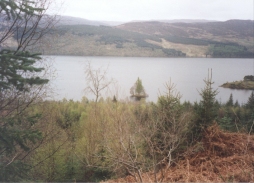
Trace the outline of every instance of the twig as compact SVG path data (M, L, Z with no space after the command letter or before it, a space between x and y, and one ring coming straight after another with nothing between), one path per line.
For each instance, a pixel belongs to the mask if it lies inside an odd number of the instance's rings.
M18 152L12 159L5 167L6 167L12 163L18 155Z

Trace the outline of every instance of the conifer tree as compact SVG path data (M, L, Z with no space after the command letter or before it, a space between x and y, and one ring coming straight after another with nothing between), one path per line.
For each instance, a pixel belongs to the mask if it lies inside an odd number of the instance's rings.
M212 85L215 83L213 82L212 81L212 69L211 72L208 70L208 78L204 80L205 84L205 87L199 93L201 97L201 101L199 103L195 103L194 107L196 114L197 119L196 120L196 127L194 130L196 134L195 135L199 136L201 131L206 129L206 128L210 126L215 119L217 114L216 100L215 98L218 93L217 89L213 90Z
M237 99L235 103L234 102L234 107L240 107L240 105Z
M0 51L0 61L1 59L0 66L0 91L2 91L10 89L15 89L18 91L29 91L29 88L33 85L38 85L45 84L49 81L47 79L43 79L39 77L28 77L23 74L27 73L31 73L38 72L38 73L45 69L41 68L38 68L34 66L34 65L38 59L39 60L42 58L37 54L32 54L28 52L16 52L9 50L4 50Z
M131 97L133 98L137 101L139 101L143 98L145 98L149 96L146 93L142 83L142 80L138 78L134 85L130 90Z
M136 82L136 86L135 90L136 94L141 95L144 90L144 88L142 84L142 81L138 78Z
M36 66L36 62L41 60L40 54L33 54L26 49L37 42L50 26L47 26L53 22L48 22L46 28L40 27L39 29L39 24L45 12L46 0L0 0L0 15L2 31L0 37L0 181L19 181L26 176L30 166L23 161L26 156L22 156L25 152L30 150L30 145L35 143L41 138L41 134L38 130L33 128L34 124L38 121L40 114L33 114L31 115L27 109L37 100L44 84L48 84L48 80L38 75L45 69ZM15 39L17 46L10 48L6 42L10 38Z
M229 99L226 104L226 106L233 106L234 105L233 101L234 103L233 98L233 96L231 92Z
M247 123L247 128L248 132L253 133L254 131L253 125L254 123L254 92L252 92L245 106L248 110L246 110L250 112L249 113Z
M251 109L254 110L254 93L253 91L248 99L246 106L246 107Z
M212 87L212 84L213 86L214 82L212 82L212 70L210 74L208 70L208 78L204 80L205 84L205 88L201 90L200 94L202 98L200 102L201 107L202 111L201 115L204 127L205 126L209 126L215 118L216 114L215 104L216 100L215 98L218 93L217 88L215 91Z

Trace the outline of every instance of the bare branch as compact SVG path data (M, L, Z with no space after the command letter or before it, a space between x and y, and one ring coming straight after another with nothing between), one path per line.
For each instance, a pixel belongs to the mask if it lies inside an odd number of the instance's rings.
M101 96L101 92L109 87L109 85L115 82L113 79L109 79L109 81L106 76L107 74L108 67L104 70L101 69L103 68L96 69L98 70L93 70L93 69L90 62L88 62L86 67L85 70L87 85L86 89L85 87L85 92L89 92L95 95L95 102L97 103L100 96Z

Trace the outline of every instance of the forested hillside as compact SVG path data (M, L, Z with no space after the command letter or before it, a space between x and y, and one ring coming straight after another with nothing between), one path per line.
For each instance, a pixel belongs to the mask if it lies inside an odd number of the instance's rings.
M171 24L159 22L145 22L129 23L122 25L118 26L118 28L135 32L138 32L149 35L156 35L163 40L162 43L152 43L163 46L167 48L175 47L184 52L190 55L192 50L197 46L204 56L219 57L253 57L254 47L253 49L254 34L253 30L254 22L249 20L230 20L225 22L217 22L195 23L171 23Z
M244 58L252 58L254 51L254 37L253 30L254 22L249 20L230 20L225 22L182 23L148 22L132 22L113 27L107 26L75 25L63 25L56 27L52 34L45 39L40 49L44 54L67 55L94 56L140 56L163 57L201 57ZM46 44L47 46L42 46Z

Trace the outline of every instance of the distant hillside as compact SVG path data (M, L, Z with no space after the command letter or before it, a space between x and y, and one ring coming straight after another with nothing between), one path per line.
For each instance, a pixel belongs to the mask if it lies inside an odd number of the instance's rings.
M154 44L159 45L165 48L170 48L175 47L186 53L188 52L186 46L194 52L198 45L199 49L209 46L203 54L208 55L215 57L253 57L254 47L254 34L253 30L254 26L254 21L248 20L231 20L224 22L218 22L196 23L174 23L150 22L139 22L129 23L118 26L119 29L131 31L140 33L148 35L155 35L161 38L163 42L153 42Z
M37 51L41 51L45 54L70 55L101 56L139 56L162 57L228 57L253 58L254 48L254 37L253 32L254 22L249 20L231 20L224 22L208 22L199 20L199 22L191 21L191 23L169 23L156 21L142 22L131 22L115 26L102 26L103 22L87 22L87 20L74 18L71 24L61 22L56 30L52 31L51 35L45 38ZM94 25L85 25L89 23Z
M50 55L67 55L90 56L131 56L168 57L185 57L186 55L180 51L173 49L165 49L160 46L150 43L146 40L160 42L160 39L155 36L138 33L119 29L114 27L106 26L75 25L61 25L56 30L52 31L51 35L46 37L41 44L35 51L38 51Z
M202 23L215 22L219 22L215 20L211 20L197 19L175 19L173 20L158 20L159 22L172 23Z
M60 16L56 17L59 19L58 25L89 25L98 26L102 25L107 26L115 26L123 24L125 22L109 21L97 21L89 20L81 18L76 17L64 16Z
M110 21L99 21L89 20L81 18L68 16L58 16L59 21L58 24L61 25L76 25L74 24L83 25L91 25L98 26L102 25L107 26L115 26L127 23L128 22ZM173 20L156 20L154 21L169 23L202 23L213 22L217 22L219 21L211 20L207 20L199 19L195 20L189 19L175 19ZM134 21L136 20L132 21L130 22L141 22L139 21ZM141 21L143 22L151 22L149 21Z
M247 36L253 37L253 31L254 21L248 20L230 20L225 22L218 22L196 23L168 23L155 21L145 22L134 22L128 23L118 26L118 28L126 30L150 34L171 35L187 37L193 37L200 38L200 36L210 34L213 36L226 36L230 37L235 36L238 38L244 38Z

